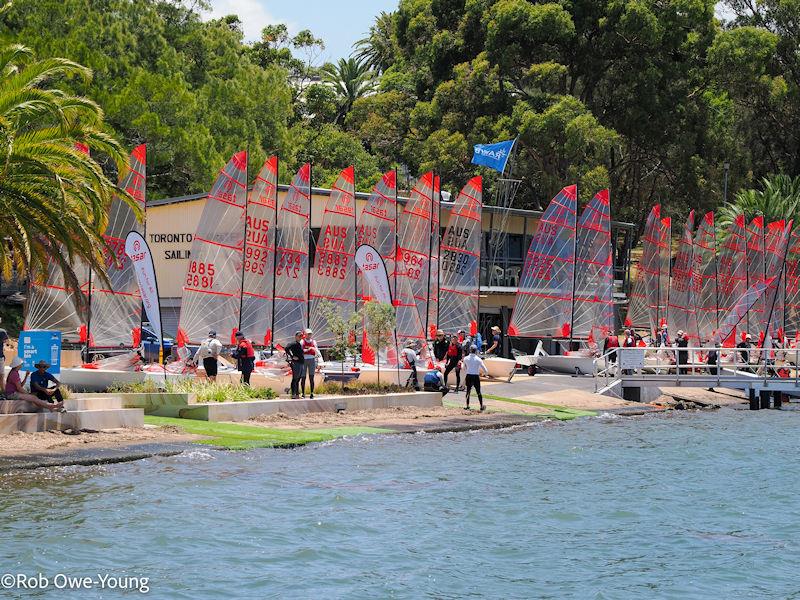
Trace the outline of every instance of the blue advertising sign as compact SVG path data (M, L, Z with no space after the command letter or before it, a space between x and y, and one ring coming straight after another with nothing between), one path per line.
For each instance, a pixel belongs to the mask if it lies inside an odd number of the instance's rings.
M514 139L492 144L476 144L474 147L474 153L471 163L486 166L494 169L500 172L504 172L505 168L513 147L516 140Z
M41 360L44 360L52 366L47 370L54 374L59 374L62 342L62 335L60 331L38 330L23 330L20 334L18 351L23 362L23 369L27 371L35 371L34 365Z

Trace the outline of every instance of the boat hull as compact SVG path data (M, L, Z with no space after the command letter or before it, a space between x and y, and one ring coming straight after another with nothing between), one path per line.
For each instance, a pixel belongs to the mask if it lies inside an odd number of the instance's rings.
M544 355L537 357L535 365L539 368L566 374L577 374L594 375L595 371L595 357L587 356L553 355Z

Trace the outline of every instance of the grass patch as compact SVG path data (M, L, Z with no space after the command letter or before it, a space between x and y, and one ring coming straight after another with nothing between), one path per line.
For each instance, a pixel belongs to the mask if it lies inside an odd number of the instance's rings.
M198 435L207 436L211 439L197 441L196 443L221 447L232 450L241 450L266 447L285 448L300 446L311 443L327 441L339 437L372 433L385 433L391 430L363 427L342 427L326 429L308 430L274 429L257 426L152 416L145 416L145 423L160 426L175 426L188 433Z
M194 394L199 403L222 402L241 402L276 398L277 394L271 388L263 388L251 387L238 384L214 383L205 380L191 379L164 382L156 382L148 379L142 382L116 384L110 387L108 391L112 393L181 393Z
M320 395L360 395L401 393L412 391L400 385L371 382L366 383L355 380L342 386L341 382L325 382L315 387L315 394Z
M498 401L536 407L545 408L550 410L551 414L545 416L561 420L571 420L577 417L588 416L597 416L597 412L569 408L561 406L537 402L499 396L484 394L484 398Z

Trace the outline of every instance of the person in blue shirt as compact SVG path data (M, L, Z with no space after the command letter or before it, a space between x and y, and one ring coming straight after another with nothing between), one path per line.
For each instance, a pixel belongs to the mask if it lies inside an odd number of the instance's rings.
M428 371L424 377L423 385L425 391L436 391L441 392L443 396L447 394L449 390L445 385L441 365L432 370Z
M59 388L60 382L51 374L46 370L51 366L46 361L42 360L35 364L36 370L30 377L30 384L31 392L40 399L48 402L63 403L63 396ZM55 387L49 387L50 382L55 383Z

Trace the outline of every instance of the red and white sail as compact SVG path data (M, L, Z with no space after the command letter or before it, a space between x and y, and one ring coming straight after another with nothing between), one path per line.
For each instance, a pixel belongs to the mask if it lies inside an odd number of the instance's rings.
M508 332L511 336L567 338L571 335L572 290L574 281L577 189L574 185L563 188L551 201L540 220L526 256Z
M694 248L693 240L694 218L694 211L691 210L682 232L678 250L672 271L671 283L669 295L667 319L670 333L674 336L681 329L688 337L691 344L696 344L699 340L694 294L693 256Z
M737 215L730 227L722 243L718 258L717 277L719 314L718 318L721 322L734 307L740 298L748 288L747 259L747 244L745 220L744 215ZM727 345L735 345L736 339L736 331L732 331L734 337L730 340L723 338Z
M273 338L275 343L285 345L294 339L295 332L306 329L308 321L307 307L308 293L310 213L310 184L311 166L307 163L301 167L294 177L287 193L279 209L276 236L275 277Z
M177 338L178 345L195 344L202 342L210 330L215 330L222 340L232 339L239 325L245 221L246 195L247 151L240 151L232 157L219 174L209 194L192 244L190 258L183 286L183 292Z
M241 312L239 329L256 344L270 345L272 341L272 317L275 245L275 234L277 214L277 184L278 160L275 155L265 161L248 196L246 211L246 234L244 248L244 270L242 286Z
M771 278L767 281L757 282L753 284L736 300L731 308L728 312L722 319L718 330L713 338L713 342L718 343L722 343L732 338L735 334L736 330L740 325L759 298L762 298L768 286L773 283L774 278Z
M575 288L572 330L572 337L597 342L603 339L612 331L614 323L613 302L613 267L611 243L611 231L609 193L607 189L597 193L584 209L578 222L577 239L577 252L575 264Z
M316 248L315 262L310 283L309 306L310 326L319 345L327 348L337 341L334 337L320 308L325 303L329 303L346 322L356 310L356 282L355 247L356 237L354 174L354 169L351 165L341 172L332 189L324 210L320 233Z
M434 337L430 332L439 328L437 324L439 319L440 283L440 249L441 239L440 216L441 194L441 179L435 175L432 199L430 230L430 267L428 293L427 318L426 322L430 337Z
M697 229L694 241L692 260L693 293L698 327L699 340L704 343L711 339L718 328L719 311L718 306L716 240L716 236L713 212L707 212Z
M661 218L660 205L655 205L648 216L644 229L642 253L639 263L637 276L631 293L628 312L625 322L625 326L645 330L654 335L661 322L666 320L666 313L669 285L671 251L670 247L671 223L669 218Z
M477 332L479 288L482 210L482 178L478 176L471 179L463 188L453 204L440 246L439 279L439 296L438 327L443 330L452 333L462 329L467 332Z
M421 176L414 187L400 217L399 245L396 272L397 279L404 278L414 298L419 320L424 324L428 316L428 308L431 280L429 273L434 203L433 196L433 172L428 172ZM413 321L402 314L409 308L401 304L398 308L398 320Z
M44 278L33 273L30 280L28 298L25 314L24 330L42 329L60 331L64 342L86 342L86 311L78 308L86 306L87 299L80 301L74 297L74 292L68 291L61 267L55 260L51 260ZM85 282L80 291L88 297L88 288L89 270L83 261L77 260L71 263L79 282Z
M792 221L781 220L769 224L765 235L765 273L768 280L772 280L768 286L765 295L765 325L764 329L766 332L766 320L769 319L770 323L769 331L773 337L784 332L785 289L783 271L792 225Z
M793 232L790 238L790 246L788 250L786 264L785 303L785 323L784 327L786 336L791 340L800 341L800 234Z

